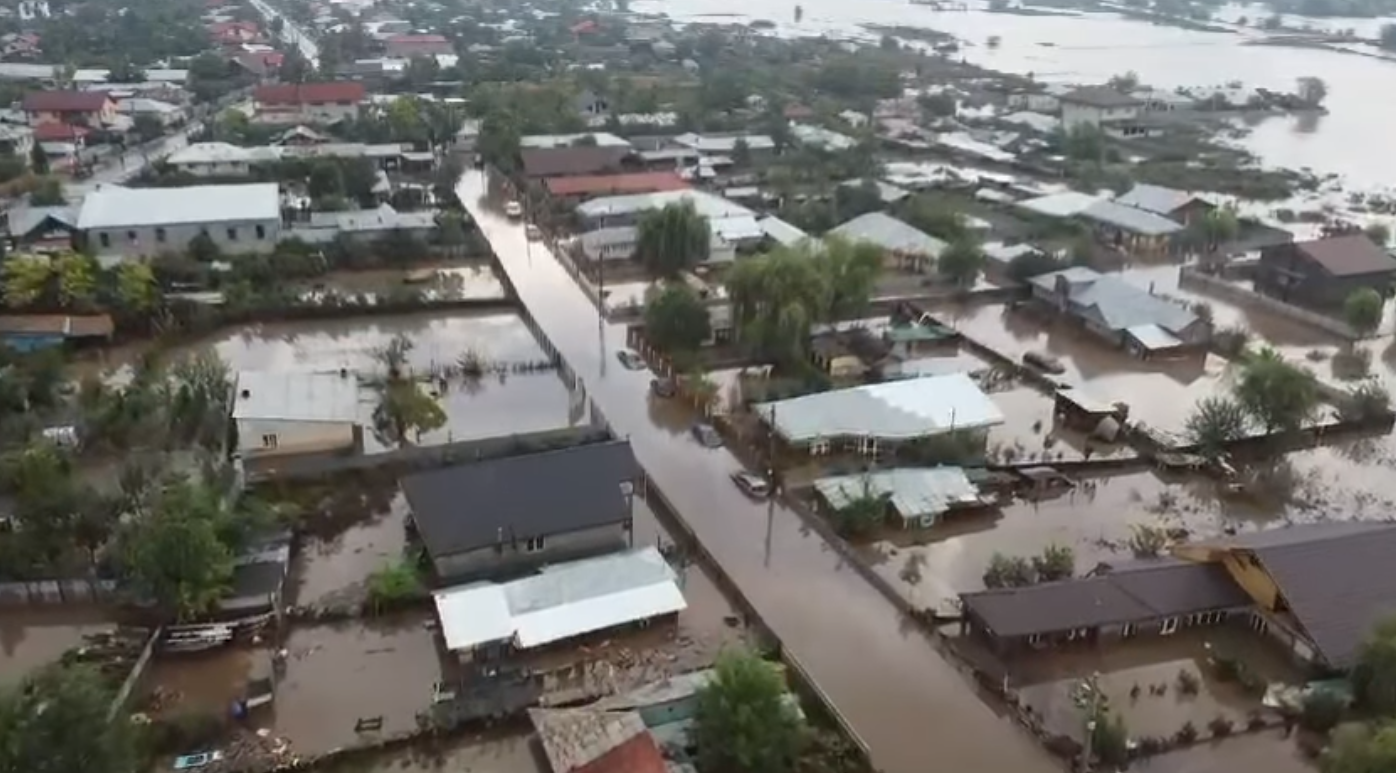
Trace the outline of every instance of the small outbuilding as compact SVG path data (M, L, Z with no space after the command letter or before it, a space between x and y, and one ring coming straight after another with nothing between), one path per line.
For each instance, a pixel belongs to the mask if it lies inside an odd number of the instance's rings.
M246 460L301 454L354 451L362 445L362 432L359 420L359 394L357 377L348 372L297 372L241 371L237 377L232 416L236 429L236 449Z

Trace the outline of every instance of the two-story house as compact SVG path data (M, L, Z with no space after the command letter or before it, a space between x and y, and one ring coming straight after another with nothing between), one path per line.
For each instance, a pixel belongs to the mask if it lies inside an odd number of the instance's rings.
M357 118L367 97L367 90L362 83L346 81L296 84L262 85L253 92L257 120L264 123L299 124L330 124Z
M225 254L254 253L263 254L271 252L279 239L281 224L279 189L276 183L249 184L136 189L113 185L100 185L83 199L77 218L77 228L88 249L104 263L111 264L126 258L153 256L168 252L185 254L194 240L204 234Z
M436 34L427 34L419 35L406 34L390 36L383 41L387 57L407 59L419 56L426 56L451 55L455 53L454 46L446 37Z
M1294 243L1270 246L1263 249L1253 284L1257 291L1290 303L1321 308L1338 308L1357 289L1371 287L1386 295L1396 281L1396 259L1362 233Z
M633 493L642 473L628 441L616 440L533 454L475 462L411 475L399 481L411 511L410 520L442 582L506 578L528 573L540 566L623 550L631 541Z
M112 123L117 115L117 104L107 93L99 91L44 91L28 93L25 97L21 106L31 126L53 123L98 127Z
M1062 127L1068 130L1081 125L1099 128L1109 124L1133 121L1138 118L1142 102L1136 98L1102 86L1089 86L1075 89L1058 97L1061 108Z

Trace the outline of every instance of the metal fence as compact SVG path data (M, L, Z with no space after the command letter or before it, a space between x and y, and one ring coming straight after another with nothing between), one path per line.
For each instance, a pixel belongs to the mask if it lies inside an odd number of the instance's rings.
M0 606L34 604L88 604L105 601L113 597L116 592L116 582L112 580L76 578L0 583Z

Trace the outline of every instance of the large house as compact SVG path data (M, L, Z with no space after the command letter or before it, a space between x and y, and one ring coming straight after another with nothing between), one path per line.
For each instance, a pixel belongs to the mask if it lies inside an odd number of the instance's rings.
M356 377L346 372L242 371L237 376L232 415L237 434L236 447L238 452L246 460L302 454L354 451L361 445L358 383Z
M403 34L389 37L384 40L384 44L387 56L397 58L409 59L420 56L428 56L451 55L455 53L454 45L444 36L435 34Z
M53 123L99 127L112 123L117 115L117 103L104 91L44 91L28 93L24 98L22 108L31 126Z
M829 235L850 241L872 244L882 249L889 267L899 270L922 273L930 270L948 247L946 242L929 235L898 219L881 212L869 212L854 218L831 230Z
M367 91L362 83L341 81L297 84L263 85L254 90L257 120L267 123L298 124L310 123L327 124L358 118L362 104L367 100Z
M1033 277L1030 281L1034 300L1077 322L1100 337L1141 357L1177 352L1183 350L1205 348L1211 339L1212 328L1209 322L1181 304L1152 294L1116 276L1105 275L1085 267L1074 267Z
M624 548L631 540L633 491L642 473L627 440L590 444L542 453L475 462L403 477L401 485L411 511L411 521L440 579L454 581L500 577L527 572L547 564L612 552Z
M1396 283L1396 259L1362 233L1310 241L1270 246L1263 249L1254 280L1255 290L1280 300L1306 306L1333 308L1341 306L1353 291L1367 286L1384 293Z
M1078 126L1101 128L1110 124L1131 121L1138 118L1142 102L1138 99L1103 86L1088 86L1075 89L1058 97L1061 108L1062 127L1069 130Z
M1114 199L1115 203L1131 207L1158 215L1186 226L1200 221L1216 208L1213 204L1190 192L1137 182L1130 190Z
M100 185L85 197L78 213L77 228L87 246L98 258L107 260L156 255L167 252L185 253L195 238L205 235L225 254L271 252L279 239L281 227L279 190L276 183L135 189L114 185Z

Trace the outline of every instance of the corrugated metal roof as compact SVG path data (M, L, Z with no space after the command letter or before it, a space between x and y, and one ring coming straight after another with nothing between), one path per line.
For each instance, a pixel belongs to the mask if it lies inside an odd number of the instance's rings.
M437 592L434 596L447 647L452 650L471 648L485 642L511 640L520 648L528 649L633 622L682 611L687 605L672 570L656 548L647 548L552 566L538 574L505 584L478 584Z
M1161 215L1127 206L1108 200L1101 200L1094 203L1078 214L1082 217L1138 234L1149 236L1158 236L1172 234L1183 230L1183 226Z
M77 226L80 230L142 226L233 222L280 221L279 189L276 183L255 183L251 184L132 189L113 185L101 185L85 197L81 205Z
M775 216L765 216L758 221L759 226L766 236L785 246L792 246L809 238L807 233L795 226Z
M871 212L852 219L831 230L828 234L857 242L868 242L893 252L924 255L938 258L949 245L944 241L929 235L883 212Z
M593 132L559 135L535 135L525 136L520 139L520 147L525 148L555 148L571 146L585 138L591 138L596 146L605 147L631 147L629 141L611 133L603 132Z
M1150 323L1131 326L1125 332L1143 347L1148 350L1153 351L1173 348L1181 345L1181 341L1158 325Z
M861 498L866 493L879 497L887 497L899 515L906 519L919 519L939 515L958 505L973 505L981 502L979 492L960 467L938 467L934 468L900 468L848 475L834 476L817 479L814 484L817 491L831 507L837 510Z
M232 418L236 420L271 420L313 422L357 422L359 414L358 379L352 374L343 376L339 373L279 371L240 371L238 375Z
M1114 200L1119 204L1162 215L1167 215L1186 205L1197 197L1190 193L1165 187L1141 183L1137 183L1129 191Z
M1032 284L1054 293L1058 278L1064 278L1069 286L1069 299L1075 313L1085 316L1096 315L1100 323L1111 331L1124 331L1141 325L1155 325L1170 333L1179 333L1197 320L1196 314L1179 304L1152 294L1116 276L1104 275L1085 267L1074 267L1060 271L1041 275L1029 280Z
M966 374L951 374L853 387L757 405L756 409L787 441L799 443L825 438L864 436L892 440L901 440L993 426L1003 423L1004 417L992 400Z
M584 218L595 218L636 213L651 209L660 209L672 203L691 202L698 213L711 219L728 217L755 216L754 212L746 207L705 191L693 190L682 190L597 198L577 206L577 213Z
M1018 202L1017 206L1045 216L1065 218L1073 217L1081 213L1096 203L1102 200L1102 197L1075 191L1062 191Z

